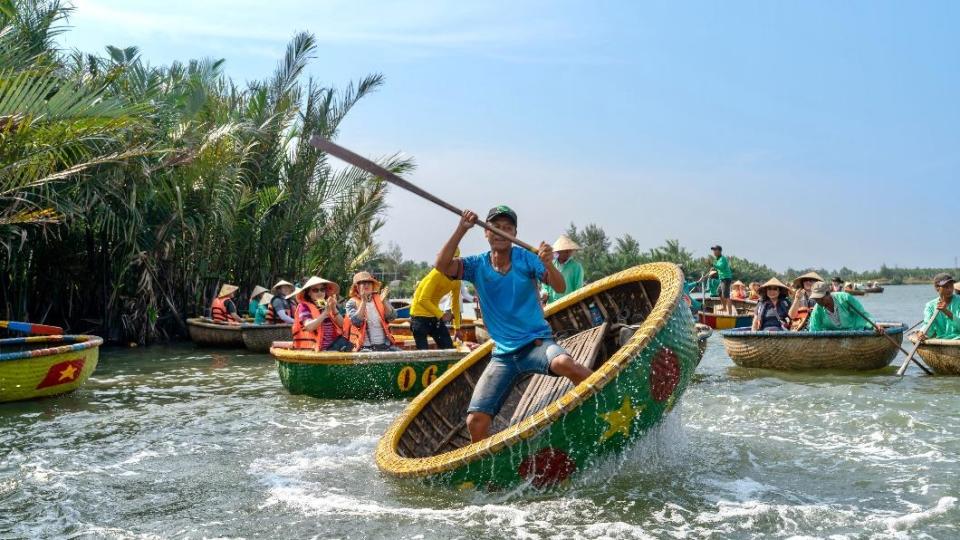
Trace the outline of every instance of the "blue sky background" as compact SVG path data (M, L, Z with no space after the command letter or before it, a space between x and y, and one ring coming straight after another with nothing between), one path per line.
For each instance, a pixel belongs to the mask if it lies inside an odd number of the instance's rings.
M673 237L700 255L718 241L729 252L783 269L789 267L952 266L959 251L960 154L960 2L532 2L180 1L77 0L64 46L99 52L107 45L137 46L154 65L201 57L226 58L226 73L242 81L269 75L295 31L315 32L322 46L308 73L325 84L339 86L375 71L386 75L386 87L353 110L342 131L339 143L374 158L400 151L413 157L419 168L408 178L454 203L480 211L504 201L520 213L520 236L529 241L552 240L572 222L601 224L612 237L630 233L647 249ZM457 218L399 190L391 192L388 224L380 241L399 243L407 257L430 260L454 226ZM485 247L479 231L463 246L469 251Z

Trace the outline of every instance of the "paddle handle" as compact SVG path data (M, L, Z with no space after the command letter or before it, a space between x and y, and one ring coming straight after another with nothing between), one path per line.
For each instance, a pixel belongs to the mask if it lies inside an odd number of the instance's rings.
M29 334L46 335L63 335L64 332L62 328L55 326L32 323L13 321L0 321L0 328L6 328L15 331Z
M334 156L354 166L425 199L459 216L463 216L463 210L443 200L402 178L398 175L368 159L315 134L310 141L311 145L326 153ZM476 225L511 242L532 252L539 252L533 246L482 221L478 221Z
M915 363L914 357L919 348L922 344L922 342L918 340L913 349L898 369L897 375L902 377L905 373L912 359ZM940 311L936 310L928 323L923 326L921 333L925 334L933 323Z
M922 365L917 360L913 358L913 353L908 353L898 342L888 335L873 321L862 312L851 305L850 308L853 311L873 326L877 332L884 336L902 352L908 357L908 362L912 360L924 371L928 374L932 375L932 372L927 367Z

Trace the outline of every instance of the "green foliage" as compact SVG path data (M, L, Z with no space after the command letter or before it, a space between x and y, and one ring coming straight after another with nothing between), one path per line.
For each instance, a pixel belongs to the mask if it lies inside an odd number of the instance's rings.
M292 280L316 273L346 285L353 271L370 262L376 252L374 237L382 222L386 184L352 168L333 170L325 155L307 143L312 133L334 138L350 108L383 84L381 75L371 75L341 90L302 80L304 69L316 52L316 41L310 33L296 34L273 75L242 88L221 73L223 61L198 60L154 68L140 60L137 49L108 47L106 56L57 52L52 41L66 12L57 2L4 0L0 8L0 238L0 301L6 318L58 322L74 332L93 331L114 339L145 342L183 331L183 320L202 311L222 281L240 284L241 296L257 284L269 286L280 277ZM400 172L410 169L412 163L392 157L382 165Z

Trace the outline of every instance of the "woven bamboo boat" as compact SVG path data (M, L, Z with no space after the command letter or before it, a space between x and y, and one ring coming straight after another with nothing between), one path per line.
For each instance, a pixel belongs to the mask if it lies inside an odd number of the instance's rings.
M475 384L489 362L494 343L488 341L450 369L408 406L381 438L374 457L380 469L391 476L465 488L496 489L529 482L533 487L549 487L590 468L593 464L630 446L671 410L688 385L697 364L697 339L687 305L681 302L683 275L677 266L669 263L654 263L628 269L591 284L547 306L546 316L558 340L577 361L596 370L591 376L575 388L565 379L536 375L519 379L492 425L490 438L472 444L465 424L466 412ZM622 327L640 325L623 346L618 343ZM595 305L605 320L596 326L589 306Z
M290 342L277 343L270 350L270 354L276 359L281 382L291 394L331 399L379 399L412 397L418 394L451 366L464 357L468 353L455 350L414 350L379 352L317 352L293 348Z
M876 286L874 287L867 287L862 290L867 293L883 293L885 289L881 286Z
M412 332L409 319L397 319L388 325L392 334L399 339L412 339ZM477 342L477 337L475 321L472 319L462 319L461 332L463 341ZM452 338L454 335L454 330L452 326L448 325L448 329Z
M205 318L193 318L187 319L187 324L190 337L193 342L200 346L218 347L225 348L244 348L244 342L242 332L241 325L237 324L222 324L213 322L212 319Z
M714 308L721 305L721 300L717 297L708 297L702 303L703 305L701 311L697 315L698 322L706 325L713 329L722 330L748 327L752 326L753 316L757 303L749 300L730 300L737 314L723 314L714 312Z
M943 375L960 375L960 340L927 339L918 349L918 353L922 359L936 374ZM915 337L911 334L910 339L915 342Z
M0 403L58 395L70 392L81 386L95 370L99 356L99 348L103 341L100 337L88 335L64 335L60 336L36 336L0 339Z
M713 331L711 327L705 324L700 323L696 323L695 330L697 334L699 357L697 364L699 364L705 353L707 346L707 339L711 336Z
M260 353L268 353L274 341L289 341L292 336L292 324L265 324L261 325L249 324L245 324L241 325L241 335L244 346L250 351Z
M812 370L823 369L846 370L873 370L887 367L896 356L899 350L890 340L872 330L860 331L792 332L781 332L738 330L720 331L726 351L735 364L742 367L784 370ZM878 323L895 342L901 343L905 326L900 323Z

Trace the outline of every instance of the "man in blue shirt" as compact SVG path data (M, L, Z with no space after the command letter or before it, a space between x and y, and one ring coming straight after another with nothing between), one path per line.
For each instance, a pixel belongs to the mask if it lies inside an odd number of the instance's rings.
M484 232L491 249L488 253L455 259L455 253L461 240L479 217L471 211L465 211L455 231L437 256L435 268L444 275L455 276L473 283L482 302L485 324L495 345L491 360L476 385L468 408L467 425L473 443L486 438L493 418L498 413L518 377L526 372L565 377L577 385L593 372L580 365L554 341L551 328L545 319L539 300L539 281L544 282L561 294L566 286L562 273L552 264L553 250L549 244L541 242L538 255L513 245L510 241L489 231ZM489 225L515 237L517 230L517 215L510 207L501 205L489 210L486 221Z

